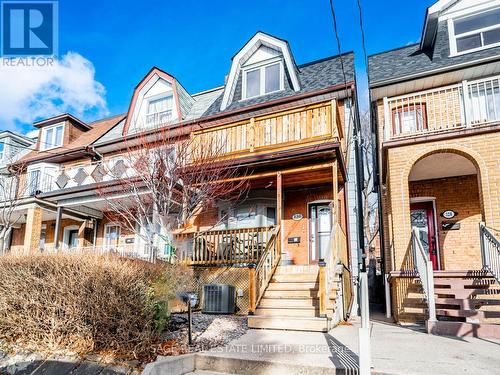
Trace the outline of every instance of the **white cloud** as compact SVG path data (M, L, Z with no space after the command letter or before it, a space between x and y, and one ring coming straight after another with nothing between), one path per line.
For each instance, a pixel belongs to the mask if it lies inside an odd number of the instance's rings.
M105 89L103 85L95 80L95 70L92 63L77 53L69 52L60 59L53 62L52 66L40 67L14 66L6 66L4 62L0 67L0 129L5 129L22 131L22 124L29 124L38 119L45 118L67 112L86 119L108 114L105 98Z

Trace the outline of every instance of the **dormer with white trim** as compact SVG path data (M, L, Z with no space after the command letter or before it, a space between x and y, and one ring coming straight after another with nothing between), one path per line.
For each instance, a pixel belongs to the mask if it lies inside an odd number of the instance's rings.
M286 90L300 91L300 84L298 76L298 70L287 42L283 40L261 32L257 32L232 59L232 63L231 68L225 88L220 109L222 111L229 107L233 102L239 101L243 101Z
M195 101L175 78L157 68L153 68L139 84L135 89L134 94L129 109L124 129L124 134L130 134L166 126L184 120Z
M437 2L427 10L423 33L420 46L422 50L427 50L433 47L435 42L438 25L444 23L447 25L449 44L449 57L453 57L474 52L477 52L491 48L500 46L500 0L442 0Z

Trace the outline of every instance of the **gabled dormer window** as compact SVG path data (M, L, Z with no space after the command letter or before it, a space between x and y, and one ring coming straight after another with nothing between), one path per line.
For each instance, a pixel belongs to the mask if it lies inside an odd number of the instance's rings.
M284 86L284 75L283 64L281 60L276 60L262 64L244 67L242 71L243 76L242 89L242 99L247 99L283 90Z
M149 126L156 126L168 123L172 120L172 111L173 99L172 95L168 95L159 98L149 99L147 104L146 125Z
M62 123L43 128L41 131L40 150L42 151L62 146L63 144L64 124Z
M450 28L450 35L451 51L452 55L466 53L475 51L500 45L500 8L497 8L472 15L458 18L451 20L449 24Z

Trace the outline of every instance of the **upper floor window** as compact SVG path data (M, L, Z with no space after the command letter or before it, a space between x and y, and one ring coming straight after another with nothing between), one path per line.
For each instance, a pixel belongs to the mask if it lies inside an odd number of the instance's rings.
M164 97L152 99L149 100L147 105L146 124L148 126L154 126L169 123L172 119L172 111L173 99L172 94Z
M40 150L47 150L52 148L61 147L63 143L64 124L59 124L44 128L42 130L40 145Z
M453 30L453 35L450 35L452 40L452 51L458 54L482 49L500 45L500 8L499 8L469 16L452 20Z
M414 104L400 107L393 109L393 135L415 133L423 130L427 128L427 122L426 107L424 103L420 104Z
M243 99L246 99L282 90L283 88L283 66L281 60L273 63L264 65L254 68L248 68L243 70Z
M4 142L0 142L0 161L4 158L5 154L5 144Z

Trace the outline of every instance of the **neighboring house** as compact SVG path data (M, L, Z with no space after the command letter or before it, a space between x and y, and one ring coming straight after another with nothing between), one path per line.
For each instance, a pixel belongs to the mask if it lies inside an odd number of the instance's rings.
M500 337L500 314L499 297L500 267L498 231L500 223L500 1L470 0L455 1L443 0L437 2L427 10L420 43L369 56L369 78L374 129L378 142L378 188L382 206L382 252L387 283L386 294L388 309L398 322L427 320L429 331L446 334L488 336Z
M14 232L11 250L40 249L127 249L147 258L149 249L137 238L106 218L106 204L96 191L103 181L110 181L101 167L105 162L109 171L123 166L122 154L127 142L162 125L187 131L193 139L227 137L226 152L235 165L243 165L252 184L247 199L228 205L221 203L214 210L203 210L181 234L202 237L207 248L220 246L228 238L257 242L256 247L263 250L258 259L243 257L222 259L215 254L194 258L194 253L179 254L194 266L200 283L225 283L235 285L238 290L237 304L241 313L254 314L249 321L250 327L295 329L325 331L339 320L347 317L352 299L351 269L357 269L357 263L351 265L349 253L349 238L356 238L355 226L349 226L348 217L353 217L347 206L347 170L354 172L348 150L356 111L354 60L352 52L297 66L287 41L259 32L248 41L232 59L232 65L225 85L205 92L190 95L177 79L157 68L153 68L136 87L127 114L88 123L67 114L37 122L40 134L36 150L25 156L21 162L26 164L26 179L29 183L25 205L18 209L23 226Z
M13 177L8 168L10 164L15 162L30 151L34 146L35 140L19 134L9 131L0 131L0 211L4 211L8 200L15 198L18 188L17 179ZM0 219L0 253L6 250L9 246L11 235L11 228L3 221L11 218L4 212Z

